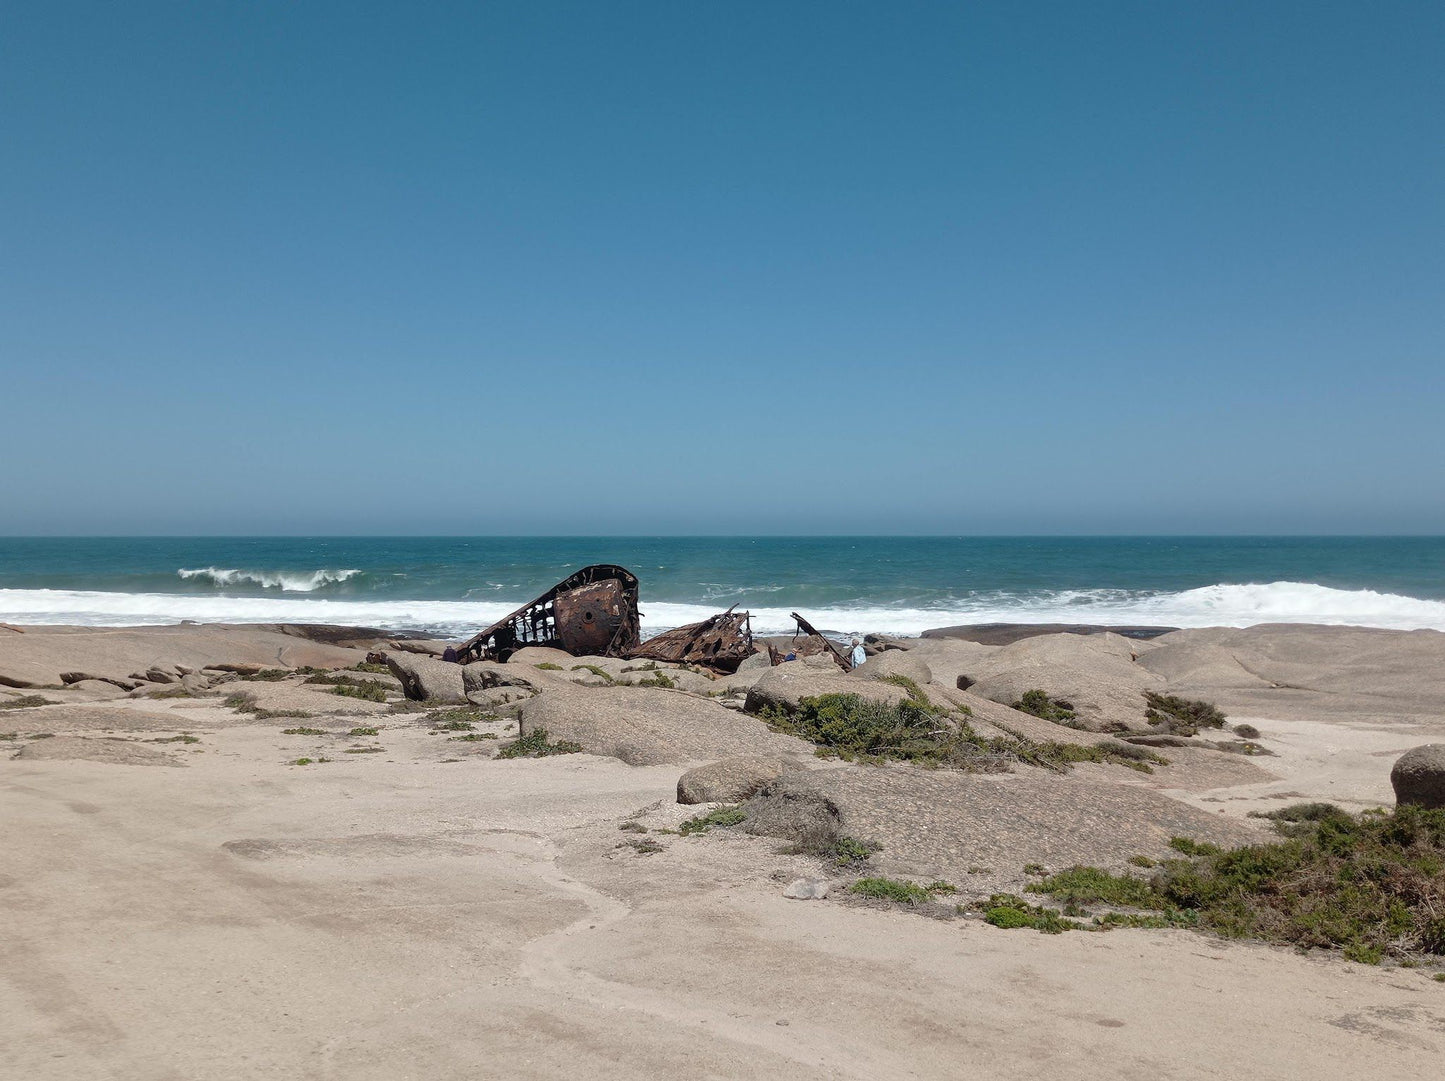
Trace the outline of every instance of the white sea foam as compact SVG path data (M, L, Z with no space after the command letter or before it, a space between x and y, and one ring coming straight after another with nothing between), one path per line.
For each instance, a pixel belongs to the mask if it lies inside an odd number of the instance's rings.
M362 573L359 569L330 570L322 569L309 572L274 572L206 567L177 570L178 578L189 580L208 580L218 586L232 586L245 583L251 583L286 592L311 592L326 584L345 581Z
M1279 582L1266 584L1214 585L1181 592L1151 594L1116 590L1081 590L1034 594L990 594L942 607L853 606L809 609L805 614L817 627L845 634L868 632L915 635L930 627L991 622L1046 623L1148 624L1186 627L1251 625L1270 622L1352 625L1400 629L1445 629L1445 602L1363 590L1341 590L1309 583ZM302 622L428 630L450 637L488 625L525 602L525 598L450 601L334 599L314 597L233 597L169 594L0 589L0 621L22 624L71 624L113 626L199 622ZM642 602L644 632L651 633L703 619L717 610L711 605L652 602ZM761 635L792 631L791 608L752 607L753 629Z

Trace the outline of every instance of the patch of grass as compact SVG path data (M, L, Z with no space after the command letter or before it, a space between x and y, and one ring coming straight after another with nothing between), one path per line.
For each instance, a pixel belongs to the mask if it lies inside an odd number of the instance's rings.
M325 757L312 758L308 757L301 757L287 764L299 766L304 766L312 764L318 764L330 762L331 760Z
M1027 888L1071 905L1102 903L1143 909L1142 914L1108 913L1095 918L1092 929L1120 927L1195 927L1228 937L1255 939L1302 948L1336 948L1348 960L1375 965L1387 957L1412 962L1423 956L1445 956L1445 810L1408 806L1354 817L1329 804L1305 804L1275 812L1289 831L1280 841L1228 849L1174 837L1170 845L1184 857L1165 861L1150 881L1117 875L1093 867L1074 867ZM1001 926L1031 926L1050 917L1023 902L993 906L1014 910L985 916ZM1054 913L1063 930L1072 926Z
M1445 973L1437 973L1433 975L1432 979L1437 982L1445 983Z
M1270 811L1253 811L1247 816L1271 820L1276 831L1287 836L1310 832L1313 824L1331 820L1351 821L1351 816L1341 808L1328 802L1307 802L1290 805Z
M676 680L661 670L657 670L651 675L637 681L635 685L639 687L645 687L675 689L678 685Z
M664 851L665 846L649 837L626 840L618 844L618 848L629 847L635 850L638 854L649 855Z
M269 710L258 706L254 698L247 694L238 692L227 696L223 701L224 705L239 712L250 713L260 719L272 719L285 718L300 719L312 717L310 712L302 710Z
M1169 765L1168 760L1148 749L1119 741L1093 745L1053 742L1035 743L1021 741L1015 752L1021 761L1062 772L1073 764L1084 762L1121 765L1144 773L1152 773L1152 765Z
M381 747L357 747L345 749L344 753L351 754L359 754L382 753L385 749Z
M448 737L448 741L467 741L471 742L491 740L496 740L499 738L497 734L488 732L482 733L472 732L461 735Z
M152 699L175 699L196 697L193 693L181 685L174 685L158 690L146 691L146 697Z
M368 662L360 662L352 666L349 670L363 673L384 674L390 674L390 670L387 665L383 664Z
M243 681L251 681L274 682L286 679L293 674L293 670L278 668L267 668L254 673L240 675L239 679Z
M506 759L543 757L582 752L582 746L574 741L560 740L554 743L548 741L548 734L546 728L537 728L499 750L496 757Z
M1160 726L1179 735L1194 735L1201 727L1222 728L1226 720L1225 714L1212 704L1201 700L1192 700L1145 690L1143 696L1146 704L1145 718L1151 725Z
M33 733L27 737L32 740L36 740L54 738L55 734L48 732Z
M57 702L45 698L39 695L26 695L13 698L0 699L0 709L15 709L32 708L49 705L58 704Z
M18 733L11 732L7 733L0 733L0 741L14 741L18 739Z
M160 744L180 743L183 744L195 744L201 742L200 739L189 734L181 734L173 736L149 739L145 741Z
M1162 908L1161 899L1148 882L1131 876L1115 875L1095 867L1075 866L1026 886L1026 892L1045 894L1059 902L1081 904L1103 903L1134 908Z
M1170 838L1169 847L1186 856L1220 855L1224 851L1218 846L1205 842L1197 842L1190 838L1176 836Z
M619 825L618 829L624 832L641 833L645 833L649 832L647 827L636 821L627 821Z
M1152 868L1157 866L1157 861L1149 857L1142 855L1131 856L1128 862L1132 865L1143 868Z
M858 896L912 906L916 906L930 900L932 895L928 888L904 881L881 877L869 877L857 880L848 887L848 892Z
M534 665L535 669L550 671L564 671L561 665L551 662L542 662Z
M349 730L348 735L353 737L370 736L377 736L379 733L379 728L371 726L366 726L362 727L355 727Z
M313 736L327 735L328 733L324 730L308 727L295 727L282 730L282 734L290 735Z
M571 671L586 670L603 679L607 684L611 685L615 683L614 678L605 670L594 664L579 664L572 667Z
M1022 898L1011 894L994 894L989 899L984 911L984 920L994 926L1005 929L1031 928L1046 934L1058 934L1068 930L1084 928L1083 924L1064 918L1054 910L1030 904Z
M935 880L924 888L934 895L949 895L958 893L957 887L943 880Z
M496 715L490 711L481 707L471 706L465 706L436 711L432 712L426 719L436 727L446 728L452 722L484 723L496 719Z
M1013 703L1012 708L1045 720L1061 723L1074 720L1076 716L1072 704L1062 699L1052 697L1043 689L1033 689L1023 693L1020 699Z
M910 699L895 705L868 699L854 693L836 693L804 698L792 715L777 713L764 717L774 728L817 744L819 755L853 761L907 760L925 766L1000 770L1007 768L1009 756L979 737L966 726L951 722L928 703Z
M678 826L678 832L684 836L707 832L712 827L729 827L739 824L747 818L747 813L739 806L722 806L683 822Z
M449 720L436 725L431 729L432 733L451 731L469 731L475 728L475 725L468 721L462 720Z
M1047 868L1043 865L1035 862L1031 862L1024 865L1022 871L1023 874L1033 876L1043 876L1047 874Z
M370 681L358 685L354 684L337 684L333 686L332 693L336 695L355 698L375 702L385 702L387 698L385 687L378 683Z

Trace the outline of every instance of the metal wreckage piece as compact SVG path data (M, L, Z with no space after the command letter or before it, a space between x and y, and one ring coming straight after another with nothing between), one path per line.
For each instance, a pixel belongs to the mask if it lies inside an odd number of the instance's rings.
M528 604L476 634L457 650L461 664L483 659L504 661L523 646L557 647L575 655L624 657L641 642L638 603L638 579L629 571L616 565L592 565L577 571Z
M574 655L648 659L703 666L725 673L735 672L742 660L754 653L749 612L726 611L700 622L672 630L641 642L638 603L638 579L629 570L616 565L592 565L579 570L533 601L479 632L457 649L461 664L483 659L504 661L524 646L556 647Z

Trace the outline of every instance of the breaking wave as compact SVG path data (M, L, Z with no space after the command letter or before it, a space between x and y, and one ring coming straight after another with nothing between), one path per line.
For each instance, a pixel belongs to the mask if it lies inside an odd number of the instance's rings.
M248 583L271 589L278 589L284 592L311 592L327 584L343 582L364 573L358 569L332 570L324 569L302 573L272 572L207 567L194 569L182 568L177 571L178 577L184 580L196 580L207 581L221 587L242 585Z
M1274 622L1365 626L1395 629L1445 629L1445 602L1366 590L1342 590L1309 583L1275 582L1255 584L1219 584L1178 592L1083 590L1022 593L990 592L924 607L863 604L809 609L803 613L819 628L844 634L875 632L914 636L929 628L976 623L1087 623L1111 625L1138 624L1184 627L1243 626ZM20 624L71 624L109 626L169 624L182 621L247 623L264 622L322 623L427 631L447 638L474 631L513 611L528 598L448 601L267 596L249 597L186 594L0 589L0 620ZM271 575L208 568L190 573L225 585L218 577L233 574L282 592L307 593L328 581L344 581L357 571L318 571L305 576ZM702 619L718 610L714 604L650 602L642 602L644 632L649 634ZM791 607L752 607L754 633L774 634L792 631Z

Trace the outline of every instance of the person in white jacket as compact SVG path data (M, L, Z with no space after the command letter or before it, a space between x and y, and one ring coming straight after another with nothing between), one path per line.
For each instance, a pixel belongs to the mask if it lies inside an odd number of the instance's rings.
M851 665L855 669L862 665L866 659L866 653L860 639L854 638L852 641L852 650L850 655Z

